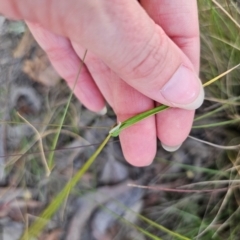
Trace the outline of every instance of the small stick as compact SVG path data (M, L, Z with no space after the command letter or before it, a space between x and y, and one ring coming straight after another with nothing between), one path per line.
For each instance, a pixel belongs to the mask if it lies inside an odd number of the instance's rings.
M132 184L128 184L128 186L133 187L141 188L146 189L156 190L168 192L172 192L185 193L198 193L209 192L213 192L226 191L229 189L227 188L212 189L202 190L197 190L181 189L175 189L159 187L151 186L147 186Z

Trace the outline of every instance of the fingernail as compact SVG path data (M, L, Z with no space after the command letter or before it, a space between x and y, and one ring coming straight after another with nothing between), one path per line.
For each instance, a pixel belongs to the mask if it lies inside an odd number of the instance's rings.
M177 150L181 147L181 145L173 146L168 146L166 145L161 143L162 146L165 150L169 152L173 152Z
M97 113L98 114L103 116L104 115L107 113L107 107L105 106L104 108Z
M204 92L201 81L193 71L183 65L181 65L173 75L169 81L164 85L161 91L162 95L172 106L186 109L191 110L196 109L202 105L204 98Z

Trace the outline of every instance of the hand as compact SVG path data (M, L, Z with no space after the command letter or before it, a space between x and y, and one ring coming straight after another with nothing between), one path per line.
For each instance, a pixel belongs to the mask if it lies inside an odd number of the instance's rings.
M156 138L158 137L164 147L169 150L174 150L186 139L191 128L195 109L199 107L202 103L204 95L201 82L198 78L199 64L199 35L197 5L195 0L188 1L184 0L143 0L139 2L132 0L50 0L0 0L0 12L8 17L16 19L24 19L38 42L47 53L54 67L67 82L70 88L73 84L80 64L80 58L84 56L85 49L88 49L85 66L79 78L75 94L86 107L93 111L99 111L105 108L105 98L113 108L119 121L123 120L154 107L156 103L169 105L173 108L145 120L127 129L120 134L121 145L126 159L135 166L145 166L151 163L156 153Z

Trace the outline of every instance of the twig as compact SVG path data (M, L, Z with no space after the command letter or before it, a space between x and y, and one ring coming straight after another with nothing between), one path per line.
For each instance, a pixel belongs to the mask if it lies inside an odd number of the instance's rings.
M35 127L28 121L22 116L21 115L18 111L17 114L22 120L23 120L35 131L39 138L39 144L40 152L42 157L42 161L45 168L47 178L50 174L51 174L51 172L47 163L47 161L45 155L42 141L42 137L41 135Z
M183 189L179 189L167 188L156 186L146 186L133 184L129 184L127 185L131 187L135 187L139 188L155 190L160 191L170 192L187 193L200 193L207 192L209 193L222 191L226 191L229 189L227 188L212 189L202 190L195 190Z

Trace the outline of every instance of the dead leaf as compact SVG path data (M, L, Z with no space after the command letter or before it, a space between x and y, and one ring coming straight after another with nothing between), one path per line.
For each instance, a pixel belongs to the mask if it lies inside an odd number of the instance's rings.
M27 52L28 53L29 53L32 46L35 41L30 31L27 29L23 35L23 36L21 40L17 46L14 50L13 53L13 57L16 58L21 58L25 56Z
M54 86L59 82L60 78L59 76L52 66L45 52L39 47L38 48L33 58L25 60L23 66L23 72L27 74L31 79L44 85L50 87Z
M36 42L30 31L27 29L24 34L21 40L13 52L14 59L15 58L23 58L25 59L23 65L23 72L27 74L31 79L44 85L50 87L54 86L59 82L60 78L59 76L52 66L46 54L40 47ZM30 56L30 53L31 55L33 48L34 50L32 56Z
M39 238L39 240L59 240L63 232L62 229L56 229L52 230L50 233L46 233L42 234Z

